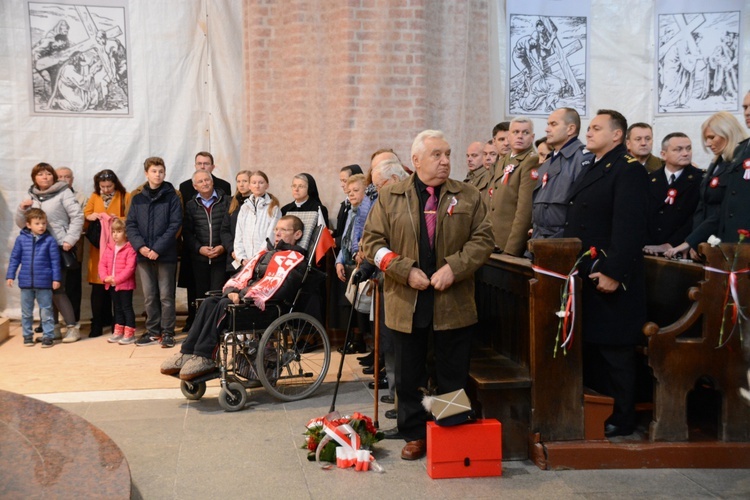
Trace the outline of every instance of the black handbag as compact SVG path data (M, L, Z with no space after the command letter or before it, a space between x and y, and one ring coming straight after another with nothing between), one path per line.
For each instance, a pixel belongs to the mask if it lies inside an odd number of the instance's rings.
M66 251L60 248L61 262L63 268L69 270L76 270L80 268L80 263L77 258L74 247L70 251Z
M102 228L100 220L96 219L98 220L90 221L87 229L85 233L85 236L91 244L93 246L98 249L100 245L101 232Z

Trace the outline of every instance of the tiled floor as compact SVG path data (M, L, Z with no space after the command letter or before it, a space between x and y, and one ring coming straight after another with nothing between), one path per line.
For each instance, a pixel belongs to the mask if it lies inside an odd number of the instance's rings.
M22 348L18 331L12 331L14 337L0 345L0 388L45 400L82 417L107 433L123 452L130 465L133 486L132 498L158 499L249 498L363 498L555 498L750 498L750 464L737 464L745 469L722 470L680 469L585 471L542 471L529 462L503 462L503 477L493 478L431 480L427 475L425 460L407 462L400 459L401 441L383 441L377 444L374 455L386 471L381 474L348 470L324 470L307 460L303 434L307 420L328 412L333 392L333 382L326 383L317 394L307 400L282 404L261 389L252 389L245 410L226 414L218 405L216 388L210 389L201 401L188 402L181 396L175 380L157 373L161 360L173 351L153 346L141 348L110 346L102 337L45 350ZM365 387L368 377L360 375L355 359L348 357L336 408L342 413L357 411L373 415L373 393ZM379 423L384 430L394 425L383 414L391 405L379 405ZM13 472L3 463L0 475ZM334 357L332 372L339 366Z

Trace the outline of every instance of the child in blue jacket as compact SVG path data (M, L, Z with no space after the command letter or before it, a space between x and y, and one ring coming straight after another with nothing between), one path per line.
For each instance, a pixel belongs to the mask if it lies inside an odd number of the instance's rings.
M6 277L8 287L12 287L19 267L18 279L21 290L22 316L22 330L25 346L30 347L34 346L33 333L33 324L34 302L38 301L43 331L42 348L53 347L54 331L54 323L52 311L52 289L59 289L62 276L59 249L56 241L47 230L47 218L43 209L31 208L25 212L26 228L22 229L13 248Z

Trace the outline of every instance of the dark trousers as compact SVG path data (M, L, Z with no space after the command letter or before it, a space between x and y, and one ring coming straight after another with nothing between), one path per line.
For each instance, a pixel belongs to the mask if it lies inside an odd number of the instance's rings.
M110 290L111 294L111 300L114 305L114 323L125 326L135 328L136 324L136 320L133 305L133 290L126 290L116 291L111 286Z
M634 429L636 424L635 407L635 391L636 367L635 346L612 346L595 344L583 342L583 381L584 385L600 393L614 398L614 411L607 423L627 429Z
M472 340L474 325L453 330L433 331L431 324L428 328L414 328L411 334L393 331L396 355L396 381L398 400L398 429L407 442L426 438L426 423L430 417L421 404L423 395L418 388L427 388L428 373L427 369L428 353L430 344L429 339L433 337L435 375L439 394L455 391L467 387Z
M182 354L194 354L211 359L218 344L220 328L226 319L226 307L232 302L228 298L213 296L208 296L201 304L196 313L195 319L186 339L182 342L181 349Z
M97 284L91 283L91 302L92 318L91 331L100 333L104 327L109 326L113 323L112 303L111 294L105 290L104 284Z
M191 262L193 273L193 286L187 288L188 296L188 319L195 318L197 308L195 304L196 300L205 297L206 292L213 290L221 290L225 282L225 276L226 260L215 260L210 264L207 262L200 262L194 257Z
M71 304L76 322L80 321L80 315L82 292L82 271L80 267L78 269L72 270L68 270L65 280L65 287L66 293L71 303Z

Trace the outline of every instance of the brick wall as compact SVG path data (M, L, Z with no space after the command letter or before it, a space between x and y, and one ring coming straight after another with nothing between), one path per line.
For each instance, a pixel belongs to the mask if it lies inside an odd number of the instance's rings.
M244 142L242 146L243 168L264 169L271 179L270 190L284 202L291 201L290 187L293 174L304 171L315 175L324 201L334 213L343 195L337 181L337 170L346 164L358 163L367 169L371 152L382 147L393 147L406 165L410 165L409 150L414 136L424 128L436 128L445 131L454 149L453 178L464 178L466 146L474 140L489 138L491 126L489 95L489 56L486 50L489 34L489 7L486 0L471 0L464 2L430 2L426 0L351 0L345 1L261 0L244 4L246 97Z

